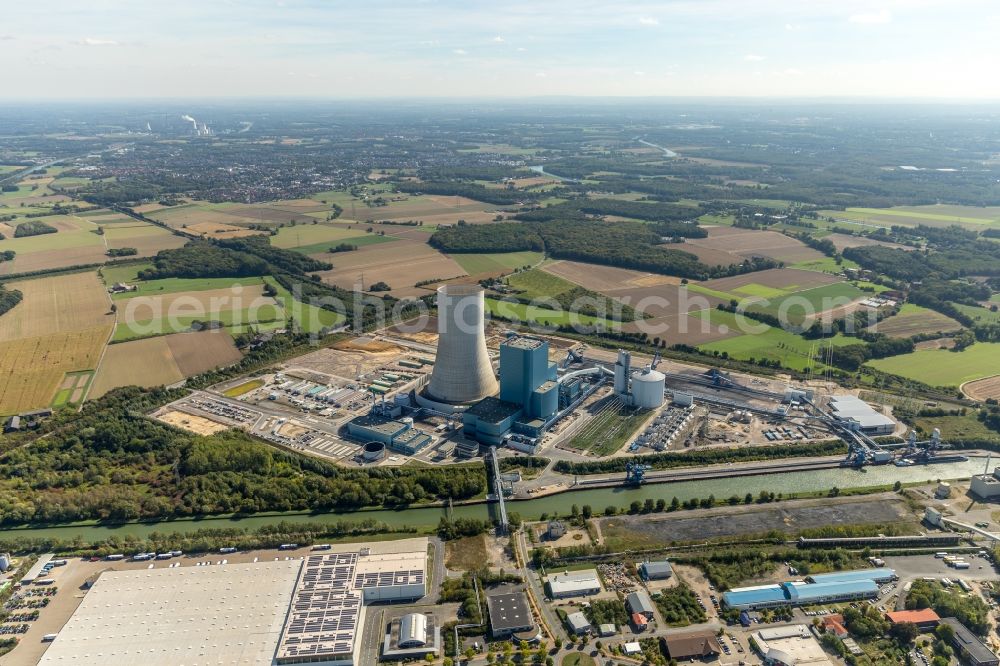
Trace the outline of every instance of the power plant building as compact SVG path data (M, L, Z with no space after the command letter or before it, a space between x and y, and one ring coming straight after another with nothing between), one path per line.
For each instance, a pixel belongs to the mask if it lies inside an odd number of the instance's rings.
M378 442L383 444L390 450L408 455L414 455L430 443L432 439L430 435L413 427L412 422L390 419L375 413L370 413L355 418L347 423L347 431L353 438L369 442Z
M485 338L485 301L483 288L478 285L445 285L437 289L438 333L437 354L430 381L423 394L418 395L418 399L424 406L444 411L456 411L462 407L497 393L498 385L489 356Z
M466 436L482 443L493 445L503 445L505 435L511 431L531 437L540 437L546 421L559 410L559 385L556 379L556 365L549 361L549 347L547 341L534 337L514 335L500 344L500 370L499 397L487 397L463 413L463 428Z

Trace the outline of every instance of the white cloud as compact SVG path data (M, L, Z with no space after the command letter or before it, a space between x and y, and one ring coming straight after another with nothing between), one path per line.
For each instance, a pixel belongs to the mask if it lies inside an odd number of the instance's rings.
M640 17L638 21L641 25L648 26L658 26L659 22L657 18L651 17Z
M775 73L781 76L798 76L802 74L801 70L794 68L787 68Z
M742 58L746 61L753 62L757 62L765 60L765 57L760 55L754 54L747 54Z
M422 46L440 46L440 40L424 40L417 43Z
M504 38L500 35L498 35L493 38L492 42L500 44L505 42Z
M519 47L515 50L518 52L525 52L527 49L523 47Z
M790 31L797 31L801 29L803 27L799 24L796 24L786 23L784 27L785 27L785 30Z
M876 12L871 12L855 14L849 17L850 23L863 24L883 24L888 23L893 19L891 14L887 9L882 9Z
M119 46L119 42L112 40L100 39L87 37L77 42L81 45L88 46Z
M643 71L635 71L634 74L636 76L641 77L645 76L645 72Z
M543 71L539 71L535 73L535 76L539 78L544 78L547 76L545 72Z
M462 56L467 55L467 51L463 49L454 49L453 52L455 55L459 55Z

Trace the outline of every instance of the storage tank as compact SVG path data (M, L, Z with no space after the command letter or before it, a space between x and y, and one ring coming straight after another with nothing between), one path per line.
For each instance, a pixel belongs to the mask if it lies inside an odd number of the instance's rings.
M633 376L631 385L633 406L644 409L655 409L661 407L664 403L665 375L647 366L643 371Z
M373 462L384 458L386 449L385 445L380 442L372 441L367 443L363 447L363 459L367 462Z
M497 393L499 386L489 356L485 339L485 301L483 288L478 285L445 285L437 289L438 325L439 335L436 360L427 389L429 397L447 403L470 403Z

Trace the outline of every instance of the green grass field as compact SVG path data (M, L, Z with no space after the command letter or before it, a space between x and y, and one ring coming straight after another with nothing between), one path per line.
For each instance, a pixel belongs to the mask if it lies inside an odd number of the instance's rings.
M548 326L568 325L581 325L585 326L602 325L607 328L613 328L617 324L612 321L564 311L557 311L539 307L487 298L485 303L491 315L497 315L505 319Z
M152 263L146 262L140 262L140 263L110 266L105 266L100 269L100 273L106 285L112 285L119 282L126 283L134 283L138 281L137 273L141 271L152 268Z
M1000 207L983 207L948 205L930 205L926 206L905 206L889 208L848 208L843 211L817 211L820 215L842 220L851 220L878 226L889 226L893 225L912 226L923 224L930 226L941 227L957 224L968 228L979 229L986 227L1000 228Z
M12 250L20 254L50 250L58 250L103 245L103 239L91 230L96 230L97 226L80 218L74 218L70 216L59 216L60 221L71 221L78 229L18 238L9 235L5 240L0 241L0 251L7 250ZM47 218L39 218L32 221L40 221L50 223L54 220ZM19 218L18 223L28 221Z
M1000 343L977 343L959 353L948 350L929 350L917 351L907 354L869 361L866 365L878 370L937 386L956 387L965 382L995 375L1000 367Z
M282 304L285 313L293 319L296 327L307 333L320 333L324 328L336 326L341 324L347 319L344 315L315 306L296 301L290 292L271 278L267 278L266 282L276 288L277 292L275 299Z
M508 272L526 266L532 266L543 260L543 253L526 251L525 252L495 253L448 254L469 274L474 275L485 273Z
M825 257L818 259L794 263L789 266L791 268L827 273L838 275L846 268L859 268L857 263L845 258L839 266L832 257Z
M801 371L806 369L821 370L827 366L814 360L811 355L819 356L821 352L821 341L807 340L791 332L781 329L767 326L759 322L747 320L747 325L764 330L759 333L751 333L699 345L697 349L710 353L718 352L736 360L763 359L780 362L782 366ZM737 316L732 313L713 309L693 313L692 316L707 317L713 324L727 327L731 330L741 330ZM822 341L823 346L832 342L836 347L860 343L859 339L838 335L831 339Z
M525 292L519 296L531 299L540 298L552 298L576 288L576 284L552 274L538 269L512 274L507 278L507 282L512 288Z
M272 246L286 249L290 249L313 245L322 244L326 247L360 236L372 235L359 228L349 229L343 225L321 224L300 224L293 226L286 226L279 229L277 234L270 239Z
M263 284L263 277L247 277L245 278L169 278L146 281L132 281L138 287L137 291L115 294L111 297L115 300L125 300L139 296L152 296L192 291L200 291L231 288L236 285L246 286ZM112 280L110 284L119 280ZM113 273L117 269L112 269Z
M958 310L970 317L978 323L993 324L1000 322L1000 309L996 312L986 308L955 303L953 304Z

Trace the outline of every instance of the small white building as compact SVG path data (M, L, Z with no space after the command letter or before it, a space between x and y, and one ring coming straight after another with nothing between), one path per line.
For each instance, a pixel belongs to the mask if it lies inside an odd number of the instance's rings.
M583 612L575 612L567 615L566 622L571 632L575 635L591 634L592 627Z

